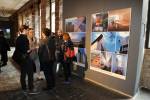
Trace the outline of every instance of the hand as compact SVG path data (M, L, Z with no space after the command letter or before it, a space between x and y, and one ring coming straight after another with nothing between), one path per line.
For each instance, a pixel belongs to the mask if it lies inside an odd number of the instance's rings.
M36 45L35 48L38 49L39 47L39 45Z
M29 53L33 50L27 50L27 53Z

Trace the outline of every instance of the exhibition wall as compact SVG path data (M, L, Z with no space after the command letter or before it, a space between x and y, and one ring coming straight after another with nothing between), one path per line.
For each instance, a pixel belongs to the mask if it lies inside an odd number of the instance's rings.
M85 73L85 79L89 80L96 83L104 86L115 91L125 94L129 96L133 96L137 92L140 76L141 69L143 58L145 29L147 10L148 4L148 0L91 0L63 0L63 31L68 32L71 36L71 38L75 38L75 35L80 35L77 37L84 36L85 44L84 42L85 47L84 53L87 57L87 64L80 67L88 67ZM77 21L72 21L76 19L86 19L82 24ZM76 26L78 30L75 30ZM84 41L82 39L79 41ZM143 9L144 6L144 11Z

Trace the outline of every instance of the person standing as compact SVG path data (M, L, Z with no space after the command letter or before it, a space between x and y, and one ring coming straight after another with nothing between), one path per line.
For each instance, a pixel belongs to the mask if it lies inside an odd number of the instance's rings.
M29 48L29 41L27 37L28 30L28 26L24 25L22 25L21 29L21 33L17 39L16 40L16 46L15 51L18 56L18 60L17 61L20 66L21 71L20 80L21 86L24 93L35 94L39 93L35 90L33 83L33 63L29 56L29 54L31 51ZM28 76L28 87L27 89L26 80L26 76ZM28 89L30 90L27 90Z
M73 42L72 42L68 33L64 33L63 36L64 43L63 44L63 48L64 60L64 64L63 68L64 70L65 82L63 83L68 84L70 84L71 80L71 76L72 70L71 72L72 68L72 63L74 55L75 57Z
M7 65L8 58L7 51L10 51L10 47L5 37L4 38L4 33L1 29L0 34L0 47L1 61L1 65L0 66L4 66Z
M57 33L56 38L55 36L56 43L55 41L56 46L56 50L55 54L56 58L56 74L57 72L60 76L61 74L62 69L61 71L63 64L63 56L64 58L63 53L62 47L63 45L63 34L62 30L58 30Z
M42 38L43 38L40 42L38 53L39 54L39 58L41 66L42 71L43 70L46 80L47 85L44 89L43 87L43 90L50 90L54 88L55 86L55 77L53 67L54 67L55 57L55 39L52 37L51 30L47 28L44 28L42 31Z
M34 30L31 28L29 28L28 36L30 51L31 49L30 57L34 63L36 68L37 79L40 80L42 80L43 79L40 72L40 63L38 55L38 45L36 37L34 35Z

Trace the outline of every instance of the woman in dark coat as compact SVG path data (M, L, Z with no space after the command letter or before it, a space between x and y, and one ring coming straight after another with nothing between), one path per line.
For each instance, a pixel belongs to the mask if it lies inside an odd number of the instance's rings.
M68 33L64 33L63 36L64 43L63 46L64 60L64 67L63 65L64 69L65 83L68 84L70 84L71 76L71 70L73 58L75 56L74 51L73 42L72 42Z

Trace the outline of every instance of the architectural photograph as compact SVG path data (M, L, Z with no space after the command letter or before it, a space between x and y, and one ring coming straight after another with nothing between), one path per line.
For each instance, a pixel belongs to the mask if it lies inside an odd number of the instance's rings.
M131 9L129 8L125 8L127 9L123 9L113 10L108 12L108 31L129 31L130 27L128 26L130 26L131 16Z

